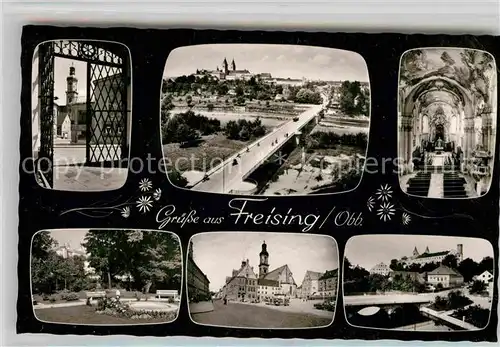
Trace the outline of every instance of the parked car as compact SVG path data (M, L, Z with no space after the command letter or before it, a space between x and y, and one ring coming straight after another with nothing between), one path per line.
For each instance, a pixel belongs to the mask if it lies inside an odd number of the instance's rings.
M295 122L297 122L299 119L299 117L294 117L293 120Z
M277 306L282 306L280 305L287 306L290 304L290 298L284 294L275 294L274 298L273 299L273 304Z

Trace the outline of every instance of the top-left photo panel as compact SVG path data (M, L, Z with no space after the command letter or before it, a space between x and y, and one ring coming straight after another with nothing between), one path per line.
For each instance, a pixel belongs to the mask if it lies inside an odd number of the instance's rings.
M127 179L131 139L132 79L130 50L124 45L117 42L72 40L55 40L41 43L36 47L32 62L32 81L31 85L32 99L32 145L36 179L40 186L49 189L68 191L102 191L118 189L124 185Z

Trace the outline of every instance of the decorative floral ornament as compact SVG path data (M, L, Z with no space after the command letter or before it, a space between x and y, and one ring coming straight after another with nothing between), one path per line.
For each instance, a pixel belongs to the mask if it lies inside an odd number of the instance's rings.
M393 191L392 190L391 186L390 186L387 184L383 185L381 185L381 187L377 190L376 194L378 200L382 200L384 202L388 202L388 201L392 196Z
M403 225L407 225L409 224L411 220L411 216L407 213L405 211L402 215L402 221Z
M145 178L140 181L139 186L140 190L144 192L148 191L152 188L152 184L150 180L146 178Z
M121 212L122 217L127 218L130 216L131 211L129 206L127 206L123 208Z
M371 195L367 201L367 207L370 212L372 212L373 208L374 208L375 202L374 198Z
M151 198L150 196L142 196L137 200L136 204L140 212L145 213L149 211L152 207L152 203Z
M162 192L160 188L157 188L154 193L153 196L154 200L158 201L160 199L161 195Z
M387 202L388 203L382 203L377 211L377 214L380 218L382 220L385 222L389 220L391 220L391 215L392 217L395 213L395 210L394 205Z

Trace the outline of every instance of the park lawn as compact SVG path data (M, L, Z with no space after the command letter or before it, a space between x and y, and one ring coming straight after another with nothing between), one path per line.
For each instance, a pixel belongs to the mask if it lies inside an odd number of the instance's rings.
M165 161L168 169L173 168L181 172L193 170L202 171L206 171L222 163L222 161L244 148L254 140L247 141L243 141L227 139L224 134L220 133L214 135L204 136L202 141L198 146L193 147L182 148L176 143L167 144L163 146Z
M134 324L157 323L167 323L164 318L140 319L130 319L102 314L97 314L94 306L91 307L84 305L79 306L63 307L57 308L37 309L35 308L35 314L36 318L42 321L60 323L83 324L107 324L111 325L116 324Z

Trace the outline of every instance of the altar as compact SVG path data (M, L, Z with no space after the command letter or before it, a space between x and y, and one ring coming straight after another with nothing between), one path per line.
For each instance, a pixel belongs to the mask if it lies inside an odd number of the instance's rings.
M435 150L436 154L441 154L444 150L444 141L440 138L439 137L435 144Z
M447 155L443 153L438 153L436 147L436 154L432 156L432 166L435 167L443 167L445 163L445 158L446 160Z

